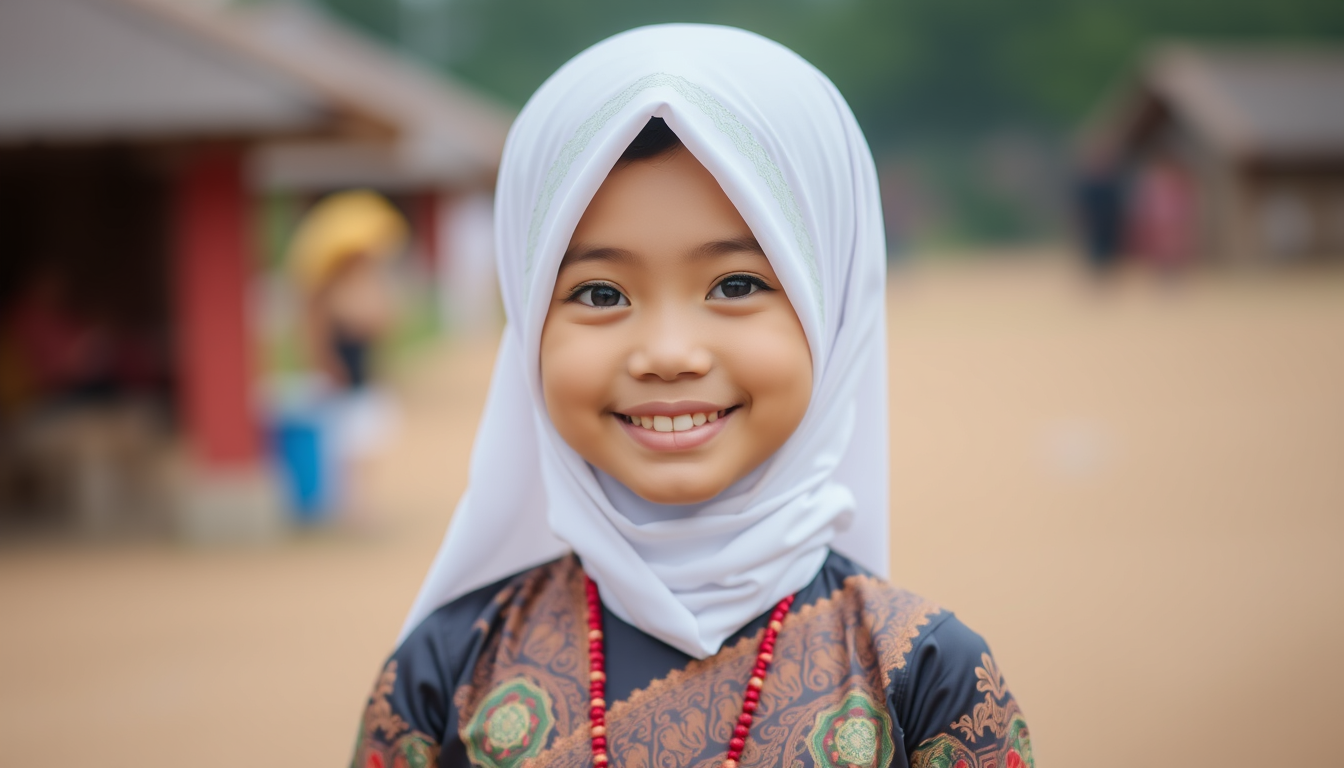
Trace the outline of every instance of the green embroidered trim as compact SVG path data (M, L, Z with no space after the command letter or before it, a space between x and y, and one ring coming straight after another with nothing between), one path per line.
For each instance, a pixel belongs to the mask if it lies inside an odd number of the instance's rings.
M809 270L809 276L819 305L824 314L825 305L813 243L802 216L796 198L779 168L769 157L746 125L707 91L682 77L664 73L654 73L641 78L610 100L582 124L565 144L547 174L533 214L528 234L525 271L529 291L536 247L542 222L552 203L555 195L574 162L584 151L592 139L612 117L643 91L660 86L671 87L692 104L700 108L732 142L739 153L751 161L759 176L764 180L793 231L796 242Z

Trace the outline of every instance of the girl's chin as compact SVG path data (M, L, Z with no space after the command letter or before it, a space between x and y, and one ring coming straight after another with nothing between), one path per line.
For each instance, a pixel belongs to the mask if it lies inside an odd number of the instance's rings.
M676 478L667 478L667 482L658 482L663 478L650 478L644 473L643 482L632 485L618 478L637 495L649 502L664 505L684 505L695 504L707 501L715 497L726 487L712 484L697 484L693 487Z

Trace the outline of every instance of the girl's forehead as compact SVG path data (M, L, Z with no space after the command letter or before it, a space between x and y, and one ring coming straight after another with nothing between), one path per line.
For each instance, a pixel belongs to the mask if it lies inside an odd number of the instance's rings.
M653 157L617 164L606 177L575 228L557 269L559 274L579 265L610 265L616 267L686 268L699 273L725 262L724 257L736 254L759 257L759 266L771 270L766 250L712 174L687 149L680 147Z

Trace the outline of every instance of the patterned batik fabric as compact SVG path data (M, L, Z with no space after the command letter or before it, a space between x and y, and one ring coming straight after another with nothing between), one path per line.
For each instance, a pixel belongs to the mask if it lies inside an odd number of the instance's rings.
M378 679L368 701L356 745L352 768L429 768L438 764L439 746L435 739L412 728L403 716L394 712L388 698L396 688L398 662L393 660L388 662Z
M1034 766L1029 735L1019 707L983 641L940 606L868 575L842 557L832 554L816 580L801 592L775 646L774 658L741 762L743 766L845 767L932 766L961 768ZM355 767L407 765L554 768L590 765L586 622L582 568L568 556L462 598L431 616L410 636L388 664L371 697L357 749ZM713 768L721 761L737 718L766 617L746 626L713 657L695 661L606 613L608 749L613 766Z

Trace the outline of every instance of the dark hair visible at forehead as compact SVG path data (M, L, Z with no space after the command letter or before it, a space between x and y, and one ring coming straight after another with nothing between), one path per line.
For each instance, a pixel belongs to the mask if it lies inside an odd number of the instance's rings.
M682 146L681 141L662 118L652 117L646 124L620 157L619 164L658 157L671 152Z

